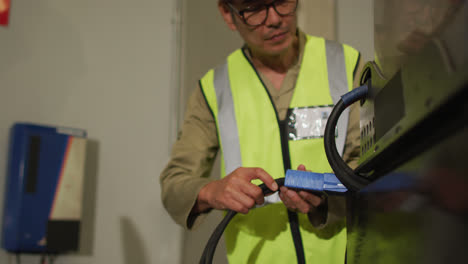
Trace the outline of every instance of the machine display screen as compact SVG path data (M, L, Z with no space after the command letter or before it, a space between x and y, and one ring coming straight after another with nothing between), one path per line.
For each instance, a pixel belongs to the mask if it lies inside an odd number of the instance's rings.
M376 140L378 140L390 129L400 120L404 117L405 113L405 108L403 94L403 87L401 79L401 74L399 71L387 84L386 86L379 91L375 98L375 119L380 121L375 123L375 130Z

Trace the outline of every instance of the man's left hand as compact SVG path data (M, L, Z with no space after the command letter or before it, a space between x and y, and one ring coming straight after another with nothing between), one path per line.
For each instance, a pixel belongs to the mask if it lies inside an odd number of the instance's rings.
M312 211L325 201L321 197L306 191L300 190L296 190L292 189L282 186L280 189L279 195L281 199L287 208L291 211L297 212L298 211L302 213L306 214ZM299 165L298 170L306 171L306 169L304 165Z

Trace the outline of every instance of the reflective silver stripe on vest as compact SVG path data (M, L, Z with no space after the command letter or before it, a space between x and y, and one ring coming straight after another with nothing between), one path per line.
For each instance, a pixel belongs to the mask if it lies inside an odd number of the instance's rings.
M345 60L344 54L344 50L342 45L333 41L326 40L326 53L327 61L328 77L330 93L334 104L336 104L340 100L342 95L348 92L348 83ZM336 144L338 152L343 156L344 144L345 146L346 135L349 118L349 108L342 113L337 125L338 132L338 136L336 140Z
M226 63L218 67L214 71L214 86L217 98L218 112L218 122L220 137L222 144L226 175L227 175L242 165L240 150L240 143L238 133L237 121L235 117L234 101L233 101L229 78L227 61Z

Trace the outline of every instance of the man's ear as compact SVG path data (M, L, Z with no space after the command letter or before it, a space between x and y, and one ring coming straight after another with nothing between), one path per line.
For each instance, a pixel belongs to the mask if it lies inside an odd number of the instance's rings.
M231 13L231 11L227 5L221 1L218 1L218 8L224 20L228 26L232 31L236 31L237 29L235 22L233 21L234 17L233 18L234 14Z

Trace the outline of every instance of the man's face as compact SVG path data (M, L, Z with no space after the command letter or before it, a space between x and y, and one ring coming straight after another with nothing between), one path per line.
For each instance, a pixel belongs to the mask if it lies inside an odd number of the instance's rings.
M293 44L296 37L297 17L295 12L290 15L282 16L277 13L272 6L268 7L268 16L264 23L258 26L252 26L245 24L241 17L234 10L231 14L231 10L228 7L220 5L219 9L230 29L237 30L253 53L265 55L269 56L274 55L279 55L288 50ZM253 7L263 7L263 5L275 2L270 0L269 1L261 0L254 1L250 0L233 0L231 2L233 7L240 11ZM282 0L277 1L278 2L282 2Z

